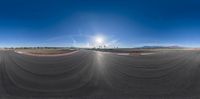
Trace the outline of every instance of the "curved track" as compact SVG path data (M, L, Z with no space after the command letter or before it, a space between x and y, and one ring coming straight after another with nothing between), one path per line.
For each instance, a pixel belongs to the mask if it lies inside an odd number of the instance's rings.
M84 97L88 96L95 97L122 97L153 97L184 97L199 96L200 92L200 67L199 69L200 61L200 51L162 51L155 54L150 55L146 56L119 56L100 52L81 50L74 54L66 56L48 57L37 57L18 54L12 51L0 51L0 96L5 98L7 97L12 98L21 97Z

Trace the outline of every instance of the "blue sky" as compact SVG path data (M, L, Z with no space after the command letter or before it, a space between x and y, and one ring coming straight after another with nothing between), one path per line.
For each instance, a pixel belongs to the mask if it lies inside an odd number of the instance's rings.
M99 36L104 38L104 43L111 47L115 46L124 47L132 47L148 45L175 45L195 47L200 47L200 1L198 0L70 0L1 0L0 3L0 47L9 47L32 46L67 46L88 47L95 46L94 38Z

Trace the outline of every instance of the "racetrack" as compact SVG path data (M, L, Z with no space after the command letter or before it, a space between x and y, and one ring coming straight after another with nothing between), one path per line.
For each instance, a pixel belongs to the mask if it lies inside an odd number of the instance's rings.
M0 94L1 98L9 99L12 98L24 98L31 97L36 98L43 97L53 97L57 98L69 97L84 98L82 97L103 98L112 98L149 97L153 97L178 98L198 97L200 94L200 67L199 69L200 61L200 51L161 51L151 55L143 56L120 56L96 51L80 50L79 52L69 55L65 56L45 57L38 57L26 55L19 54L12 51L0 51Z

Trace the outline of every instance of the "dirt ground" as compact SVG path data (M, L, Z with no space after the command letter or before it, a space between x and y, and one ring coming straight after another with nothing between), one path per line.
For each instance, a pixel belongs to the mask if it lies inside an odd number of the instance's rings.
M77 50L71 49L16 49L15 52L22 53L32 54L39 55L48 55L63 54L68 53L76 51Z

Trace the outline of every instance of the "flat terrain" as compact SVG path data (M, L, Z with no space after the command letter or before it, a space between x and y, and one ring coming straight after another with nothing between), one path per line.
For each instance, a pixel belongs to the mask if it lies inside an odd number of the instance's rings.
M63 54L75 51L77 50L71 49L16 49L15 51L17 52L29 54L40 55L52 55L59 54Z
M156 50L151 49L153 50L149 49L131 49L133 48L127 49L121 49L117 48L119 49L92 49L94 50L103 52L107 52L118 53L149 53L156 52Z
M125 99L140 98L144 99L148 98L155 99L155 98L176 99L200 98L200 51L184 50L162 51L156 52L156 54L141 56L122 56L96 51L81 50L78 52L67 56L45 57L38 57L16 53L13 51L0 51L0 99L25 99L29 98L34 99L43 99L47 98L54 99L62 99L68 97L77 99L80 98L100 99L104 98L109 99Z

